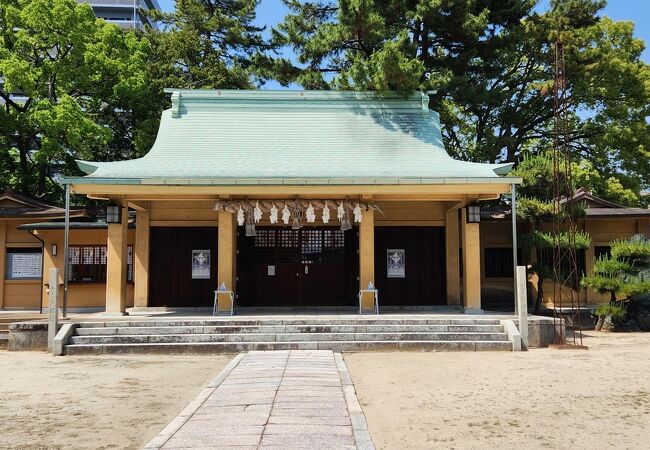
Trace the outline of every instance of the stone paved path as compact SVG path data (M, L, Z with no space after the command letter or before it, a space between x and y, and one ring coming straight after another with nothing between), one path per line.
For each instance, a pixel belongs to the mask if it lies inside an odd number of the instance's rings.
M350 377L341 354L326 350L294 351L257 351L239 355L168 426L144 448L148 449L205 448L222 449L235 448L240 449L374 449L363 413L358 402Z

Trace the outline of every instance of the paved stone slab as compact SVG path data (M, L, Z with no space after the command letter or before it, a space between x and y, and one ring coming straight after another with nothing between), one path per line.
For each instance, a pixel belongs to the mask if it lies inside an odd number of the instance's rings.
M363 414L343 358L329 350L283 350L279 351L254 351L239 355L168 425L145 448L166 450L183 448L222 449L281 449L285 450L306 449L374 449Z

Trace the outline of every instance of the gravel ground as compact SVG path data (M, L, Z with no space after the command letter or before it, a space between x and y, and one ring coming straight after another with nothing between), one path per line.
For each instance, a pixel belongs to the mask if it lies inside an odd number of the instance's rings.
M362 353L346 354L345 358L368 422L371 434L378 449L484 448L594 448L650 448L650 333L608 333L586 332L584 342L590 350L566 350L534 349L528 352L440 353Z
M137 449L142 447L185 407L230 360L233 356L179 356L137 355L56 357L41 352L14 352L0 351L0 448L23 449L57 448L74 449Z

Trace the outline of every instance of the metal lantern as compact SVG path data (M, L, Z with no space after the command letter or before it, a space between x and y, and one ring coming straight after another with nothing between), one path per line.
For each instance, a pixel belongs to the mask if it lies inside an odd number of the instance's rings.
M121 215L122 211L122 207L118 205L110 204L106 206L106 222L109 223L117 223L117 224L121 223L122 219Z
M467 206L467 223L480 223L481 215L481 209L479 205L477 204L472 204Z
M301 228L301 212L297 207L294 211L294 215L292 224L291 228L294 230L297 230Z
M247 215L245 227L245 235L249 237L257 236L255 224L252 211L250 211Z

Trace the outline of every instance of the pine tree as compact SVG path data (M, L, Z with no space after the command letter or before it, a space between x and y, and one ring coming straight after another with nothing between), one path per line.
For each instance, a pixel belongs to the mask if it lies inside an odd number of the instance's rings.
M537 13L534 0L330 0L316 1L284 0L291 12L274 32L276 43L290 46L297 53L298 65L278 64L277 78L283 82L295 81L307 88L319 89L396 90L405 93L418 89L431 91L431 107L440 112L446 148L456 157L477 162L521 161L526 154L538 154L552 139L553 98L552 91L555 31L561 29L565 47L570 109L582 113L572 115L571 147L576 159L585 158L607 176L616 176L637 194L650 183L650 128L646 123L650 102L650 67L640 59L645 43L633 37L634 25L630 22L617 22L599 15L606 2L602 0L552 0L547 11Z

